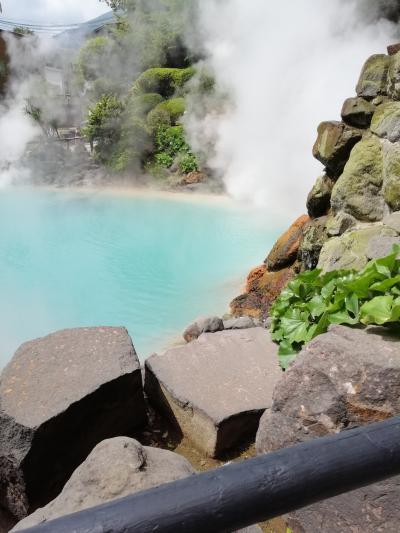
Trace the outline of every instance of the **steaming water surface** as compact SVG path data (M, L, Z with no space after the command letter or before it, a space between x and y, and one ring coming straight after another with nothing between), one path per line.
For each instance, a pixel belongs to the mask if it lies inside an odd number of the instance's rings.
M21 342L44 335L58 329L81 326L110 325L123 325L127 327L141 359L173 342L183 328L199 314L224 313L230 298L237 294L248 270L261 262L279 231L263 212L243 208L227 202L194 201L169 197L81 192L17 189L0 190L0 367L4 365Z

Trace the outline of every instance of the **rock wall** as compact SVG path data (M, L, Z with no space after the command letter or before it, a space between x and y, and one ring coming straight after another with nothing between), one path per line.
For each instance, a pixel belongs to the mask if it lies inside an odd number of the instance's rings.
M392 227L399 215L391 214L400 210L400 46L394 45L388 47L388 55L382 54L373 55L364 64L356 88L356 95L345 100L341 112L342 121L326 121L319 124L317 139L313 148L313 154L324 166L324 172L317 179L307 198L308 217L302 216L280 237L262 266L258 267L249 274L245 292L230 304L233 316L247 315L259 318L266 318L271 305L282 289L299 271L317 267L325 271L342 268L362 268L370 258L382 256L389 252L394 243L400 242L399 227Z

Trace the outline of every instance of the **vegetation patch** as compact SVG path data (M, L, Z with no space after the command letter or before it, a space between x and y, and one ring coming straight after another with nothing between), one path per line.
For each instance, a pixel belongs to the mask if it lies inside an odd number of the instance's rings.
M330 324L345 324L352 326L359 324L398 326L400 317L400 260L398 256L400 252L400 245L395 245L392 252L385 257L370 261L362 271L342 270L321 274L320 270L307 271L298 275L283 291L270 310L272 321L271 330L273 340L279 343L279 353L281 366L286 369L303 345L322 333L326 332Z
M190 80L195 73L195 69L193 67L183 68L173 68L156 67L147 70L141 74L134 84L132 89L132 93L137 95L143 93L157 93L167 98L172 96Z

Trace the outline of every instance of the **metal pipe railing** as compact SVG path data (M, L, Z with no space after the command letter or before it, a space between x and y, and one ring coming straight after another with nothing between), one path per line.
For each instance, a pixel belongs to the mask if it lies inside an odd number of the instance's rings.
M383 422L314 440L241 462L227 465L220 468L170 483L36 526L24 531L34 533L199 533L230 532L295 510L319 501L378 481L400 473L400 418L396 417Z

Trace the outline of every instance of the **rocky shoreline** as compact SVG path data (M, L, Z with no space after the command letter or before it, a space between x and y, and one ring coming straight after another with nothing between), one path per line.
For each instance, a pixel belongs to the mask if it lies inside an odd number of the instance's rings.
M206 465L209 457L220 461L239 456L254 442L259 454L400 414L400 338L385 328L332 326L329 331L308 343L285 373L278 365L278 348L268 332L268 312L273 302L296 273L317 267L326 272L343 268L361 269L369 259L385 256L400 239L400 51L390 55L376 55L366 61L357 86L357 95L344 102L341 122L322 122L313 153L326 167L307 200L308 215L301 215L277 242L262 265L250 273L245 293L232 301L230 317L198 319L183 334L186 343L150 357L141 368L131 339L124 328L84 328L60 331L22 345L0 376L0 531L7 531L19 521L16 530L194 473L193 465L173 451L183 440L190 442ZM400 478L396 477L292 513L284 519L294 533L329 532L397 532L400 519ZM162 439L153 419L162 421ZM247 531L261 531L257 525ZM145 446L148 441L161 446Z

